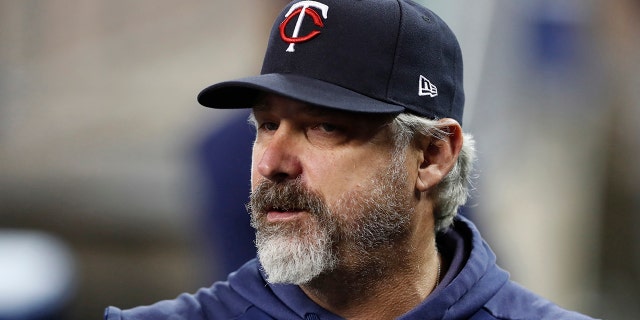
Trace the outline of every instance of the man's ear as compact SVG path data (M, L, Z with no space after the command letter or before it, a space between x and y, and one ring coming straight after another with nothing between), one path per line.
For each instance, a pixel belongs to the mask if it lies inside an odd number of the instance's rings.
M451 170L454 166L458 158L463 142L462 128L456 120L448 118L439 119L439 128L448 134L441 139L436 137L424 137L419 141L418 146L422 152L422 158L418 170L418 175L416 183L416 187L418 191L423 192L428 190L439 183Z

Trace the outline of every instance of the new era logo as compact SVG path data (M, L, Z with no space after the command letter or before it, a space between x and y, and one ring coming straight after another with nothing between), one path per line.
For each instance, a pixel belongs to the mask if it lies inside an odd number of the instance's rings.
M438 95L438 91L436 86L431 83L427 78L421 75L420 74L419 85L419 93L418 91L419 96L425 96L434 97Z

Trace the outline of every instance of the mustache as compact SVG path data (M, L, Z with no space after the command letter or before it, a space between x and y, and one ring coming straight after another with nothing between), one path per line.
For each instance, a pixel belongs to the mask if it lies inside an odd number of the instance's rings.
M308 212L312 215L322 215L327 212L327 207L322 196L306 187L299 177L298 179L279 182L274 182L269 180L265 180L259 183L250 195L249 202L246 206L248 212L253 216L257 216L265 214L269 211L304 211Z

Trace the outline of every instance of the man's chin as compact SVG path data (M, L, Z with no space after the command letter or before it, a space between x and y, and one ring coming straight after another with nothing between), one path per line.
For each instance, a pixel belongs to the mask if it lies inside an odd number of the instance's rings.
M287 236L276 239L270 239L266 241L257 240L258 250L258 256L269 283L292 284L301 285L309 282L325 271L333 269L336 263L335 259L331 252L323 241L311 241L314 243L309 243L300 239L292 239Z

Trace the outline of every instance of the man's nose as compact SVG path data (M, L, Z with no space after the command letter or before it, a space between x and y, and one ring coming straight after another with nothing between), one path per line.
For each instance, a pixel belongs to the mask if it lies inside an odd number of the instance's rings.
M264 142L264 147L262 155L258 162L257 169L260 174L266 178L273 181L280 181L297 178L302 172L302 166L300 161L298 141L290 130L279 129L268 141Z

